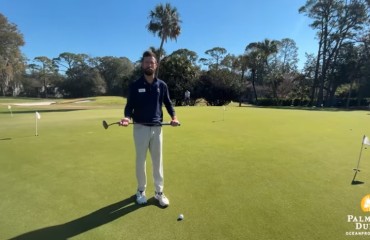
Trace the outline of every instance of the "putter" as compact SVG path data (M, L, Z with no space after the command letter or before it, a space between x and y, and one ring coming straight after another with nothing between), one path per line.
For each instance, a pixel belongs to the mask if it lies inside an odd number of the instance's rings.
M118 124L121 122L116 122L108 124L104 119L102 123L104 128L107 129L108 129L108 127L112 125Z
M109 128L109 126L117 124L118 125L121 123L119 122L115 122L108 124L104 119L102 123L104 128L107 129ZM172 124L167 122L163 122L158 125L159 126L171 125ZM154 123L136 123L134 122L129 124L140 124L144 125L149 124L147 125L152 124ZM178 126L181 126L180 122Z

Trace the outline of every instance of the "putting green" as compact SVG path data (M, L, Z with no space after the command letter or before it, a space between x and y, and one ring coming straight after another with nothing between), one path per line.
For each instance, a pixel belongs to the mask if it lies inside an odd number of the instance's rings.
M177 107L176 112L183 126L176 128L164 126L164 136L165 192L172 204L166 209L159 208L152 197L154 191L149 157L147 194L150 198L148 206L142 207L135 205L132 197L136 188L134 169L134 147L132 139L132 127L111 126L106 131L102 126L102 120L113 123L121 118L125 100L118 98L98 98L91 101L60 101L48 106L23 106L11 105L13 117L6 105L14 103L15 99L0 99L0 214L0 239L211 239L366 239L366 236L346 236L351 233L370 232L366 221L360 222L359 217L370 217L370 213L361 211L361 199L370 193L370 154L364 146L360 166L361 171L355 178L365 184L350 185L359 156L363 134L370 135L369 111L301 110L228 106L225 110L221 107ZM35 110L42 114L38 124L39 136L35 136ZM179 214L184 214L184 220L177 221Z

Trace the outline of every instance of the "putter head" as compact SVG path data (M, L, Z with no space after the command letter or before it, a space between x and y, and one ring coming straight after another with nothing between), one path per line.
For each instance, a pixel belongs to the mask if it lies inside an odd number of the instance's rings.
M108 127L108 125L106 121L104 119L102 123L104 128L107 129Z

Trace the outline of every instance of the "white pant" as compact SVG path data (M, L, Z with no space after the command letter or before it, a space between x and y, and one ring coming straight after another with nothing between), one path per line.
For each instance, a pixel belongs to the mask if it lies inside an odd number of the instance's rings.
M153 126L153 127L136 124L133 131L135 144L136 154L136 174L138 185L138 191L145 191L147 186L146 165L146 159L148 148L150 153L152 161L154 183L156 192L163 192L163 187L164 183L163 172L162 145L162 127L158 126Z

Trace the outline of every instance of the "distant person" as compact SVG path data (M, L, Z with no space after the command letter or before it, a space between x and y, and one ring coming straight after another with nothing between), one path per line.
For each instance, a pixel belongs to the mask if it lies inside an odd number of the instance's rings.
M185 92L184 101L185 99L185 103L188 107L190 104L190 92L191 91L187 90Z
M155 54L149 50L143 53L141 65L144 74L137 80L131 84L127 101L124 111L124 118L120 121L120 125L125 127L129 125L131 118L135 124L133 128L133 134L136 152L136 171L137 183L136 202L139 204L147 204L146 191L147 186L146 165L146 156L149 149L151 157L153 169L153 174L155 189L155 193L154 197L158 200L160 205L164 207L169 206L169 199L163 194L164 184L162 149L162 143L163 139L161 123L163 119L162 105L164 105L171 118L171 125L175 127L179 125L175 112L170 99L168 88L165 82L155 77L155 73L157 66L157 62Z

